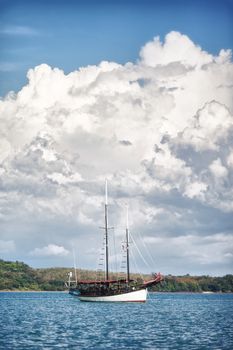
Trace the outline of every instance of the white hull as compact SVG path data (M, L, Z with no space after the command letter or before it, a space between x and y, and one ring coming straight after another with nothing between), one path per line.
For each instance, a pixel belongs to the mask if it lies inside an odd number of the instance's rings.
M79 300L81 301L98 302L145 302L147 298L147 289L142 289L140 290L139 290L127 293L117 295L107 296L99 296L95 297L87 296L79 296Z

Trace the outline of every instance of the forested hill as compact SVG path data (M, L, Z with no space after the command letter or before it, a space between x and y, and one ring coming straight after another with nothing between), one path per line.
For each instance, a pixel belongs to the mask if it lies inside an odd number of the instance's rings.
M0 260L0 290L16 290L53 291L60 291L65 290L64 282L66 281L68 272L70 271L70 268L56 268L34 269L22 262L12 262ZM183 276L170 276L165 276L165 281L161 284L154 287L154 290L164 292L201 292L205 291L216 292L233 292L233 275L228 275L221 277L199 276L191 276L187 275ZM95 271L85 270L77 270L77 273L80 279L95 279ZM143 275L144 280L148 280L152 277L149 275ZM140 279L140 276L135 274L131 276L136 279ZM116 278L117 276L113 274L110 278Z

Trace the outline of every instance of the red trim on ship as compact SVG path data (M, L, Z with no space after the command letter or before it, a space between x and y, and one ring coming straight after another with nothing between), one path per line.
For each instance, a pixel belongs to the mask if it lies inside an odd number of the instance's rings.
M93 284L97 284L108 285L114 283L118 283L123 284L128 283L128 281L126 279L123 279L119 280L104 280L100 281L92 280L83 280L78 282L78 284L88 284L86 285ZM145 288L153 285L156 284L160 283L165 278L159 273L157 274L155 274L155 278L146 282L143 283L143 285ZM134 280L132 278L129 282L134 282Z
M155 278L153 280L149 280L149 281L143 283L143 286L146 287L152 286L152 285L160 283L164 278L160 273L156 274L155 273Z

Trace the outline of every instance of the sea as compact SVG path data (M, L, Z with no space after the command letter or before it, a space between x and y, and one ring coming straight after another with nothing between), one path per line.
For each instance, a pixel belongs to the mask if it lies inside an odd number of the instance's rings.
M0 297L0 349L6 350L20 349L24 350L55 349L139 349L155 349L192 350L233 349L233 294L204 294L150 293L147 303L102 303L80 302L78 298L63 292L1 292Z

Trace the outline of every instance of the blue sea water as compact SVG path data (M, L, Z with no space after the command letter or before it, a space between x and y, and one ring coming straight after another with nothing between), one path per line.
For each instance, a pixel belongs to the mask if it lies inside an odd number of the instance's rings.
M0 349L8 350L19 349L86 349L167 349L179 350L183 349L187 350L202 349L233 349L233 294L167 294L159 293L151 294L146 304L136 303L90 303L80 302L77 298L63 292L33 293L0 293Z

